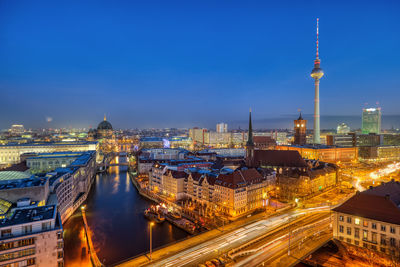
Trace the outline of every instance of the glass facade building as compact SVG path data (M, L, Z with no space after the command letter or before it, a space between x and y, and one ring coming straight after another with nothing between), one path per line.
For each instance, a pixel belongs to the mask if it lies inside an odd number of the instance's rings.
M362 132L363 134L367 134L372 133L379 134L381 129L381 109L379 108L365 108L367 109L363 109L362 120Z

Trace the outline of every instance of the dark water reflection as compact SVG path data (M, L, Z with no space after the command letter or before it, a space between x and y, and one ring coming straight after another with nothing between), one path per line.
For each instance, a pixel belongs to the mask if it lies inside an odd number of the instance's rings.
M126 171L127 167L111 167L107 173L97 175L95 184L94 184L86 202L86 211L88 223L93 233L93 239L99 259L108 265L147 251L149 250L149 222L143 217L143 211L152 203L139 195L130 180ZM81 248L79 236L82 222L78 212L64 225L65 233L65 262L67 266L82 258L77 248ZM188 234L180 229L173 226L166 222L162 224L156 224L153 228L153 248L155 248L186 237Z

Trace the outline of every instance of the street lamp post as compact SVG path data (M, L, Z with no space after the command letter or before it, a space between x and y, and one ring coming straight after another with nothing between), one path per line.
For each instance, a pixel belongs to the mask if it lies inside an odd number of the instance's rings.
M154 225L154 223L152 222L150 222L150 261L152 261L152 228Z

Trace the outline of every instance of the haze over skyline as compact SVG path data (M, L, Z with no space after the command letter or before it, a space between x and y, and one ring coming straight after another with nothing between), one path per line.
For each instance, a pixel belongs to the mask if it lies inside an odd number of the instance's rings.
M54 3L50 1L2 1L0 8L0 128L8 128L13 123L21 123L30 128L47 127L46 117L52 117L51 127L96 127L106 113L115 128L176 127L208 126L220 121L243 123L248 117L248 108L252 107L256 125L258 120L270 120L272 128L281 128L273 119L290 121L287 114L296 114L299 107L306 114L312 114L314 87L310 74L315 56L315 18L320 17L320 56L325 75L320 84L321 126L329 127L323 117L329 115L342 115L358 116L361 124L361 109L365 106L375 106L378 101L384 115L400 114L396 101L400 96L399 59L400 37L397 33L400 26L399 9L400 5L396 0L383 3L360 1L320 1L267 3L263 0L250 3L230 2L152 2L106 1ZM312 128L311 117L307 125Z

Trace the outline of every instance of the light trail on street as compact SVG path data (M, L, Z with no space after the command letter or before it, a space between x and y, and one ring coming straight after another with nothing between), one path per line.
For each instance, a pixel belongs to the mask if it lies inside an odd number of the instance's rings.
M214 238L200 244L184 250L176 254L163 259L147 264L150 266L191 266L216 257L222 253L246 243L258 237L268 233L268 232L277 227L295 220L304 215L310 215L317 212L329 211L331 207L327 206L295 210L282 215L266 219L262 219L247 225L243 226Z

